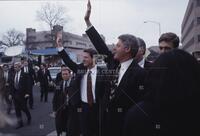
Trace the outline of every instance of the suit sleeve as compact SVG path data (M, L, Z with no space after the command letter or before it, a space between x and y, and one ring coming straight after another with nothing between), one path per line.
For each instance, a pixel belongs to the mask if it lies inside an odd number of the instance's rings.
M93 26L92 27L87 30L86 29L86 34L87 34L90 40L93 44L96 49L99 53L99 54L108 55L106 56L111 56L112 54L110 50L108 48L103 40L100 35Z
M57 111L58 107L59 91L61 90L55 90L52 102L53 107L53 111Z
M34 81L36 81L36 74L34 69L32 67L31 69L31 76L32 76Z
M59 72L56 76L56 79L55 82L57 86L60 80L60 74Z
M66 65L75 73L77 73L78 66L75 62L74 63L66 52L65 50L60 51L62 52L58 52L58 53L63 60Z
M47 70L48 71L47 75L48 74L47 76L49 77L49 81L52 81L52 76L51 78L50 72L51 71Z
M114 60L112 52L110 51L101 37L94 27L93 26L91 27L87 30L86 29L86 34L87 34L90 40L91 41L98 52L100 54L107 55L107 58L106 56L105 61L107 64L108 69L112 69L117 67L119 63L117 60Z

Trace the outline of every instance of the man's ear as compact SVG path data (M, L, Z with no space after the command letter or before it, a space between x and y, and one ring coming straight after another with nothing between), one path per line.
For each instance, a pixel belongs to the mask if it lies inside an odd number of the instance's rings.
M129 47L125 47L125 51L126 53L131 52L131 48Z
M93 61L93 65L97 64L96 63L96 57L94 55L92 59Z

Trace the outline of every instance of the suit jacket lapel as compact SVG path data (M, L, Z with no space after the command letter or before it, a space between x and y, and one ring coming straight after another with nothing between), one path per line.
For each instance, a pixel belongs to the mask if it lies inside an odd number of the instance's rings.
M122 91L126 91L127 90L122 90L124 85L124 83L125 85L128 79L129 81L129 78L127 78L131 75L132 77L134 73L132 71L136 64L136 63L133 59L133 61L128 68L124 74L118 86L115 91L116 91L115 94L116 92L115 97L119 96L124 92Z
M96 77L96 81L94 82L96 82L95 87L95 98L97 99L99 98L97 98L99 94L98 95L99 91L98 93L100 86L100 81L102 81L101 77L102 78L101 72L102 74L101 69L102 68L97 67ZM101 71L99 72L100 74L99 76L98 71ZM101 91L101 90L100 89L100 91Z

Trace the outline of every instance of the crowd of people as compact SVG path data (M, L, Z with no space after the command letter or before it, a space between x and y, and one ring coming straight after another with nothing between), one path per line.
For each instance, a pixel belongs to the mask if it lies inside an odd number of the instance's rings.
M148 62L145 58L146 45L143 39L130 34L123 34L119 36L116 44L112 51L109 50L106 44L90 21L91 7L90 0L88 0L87 9L84 19L87 26L86 32L95 49L90 48L83 50L83 62L79 64L74 63L64 49L62 42L62 32L58 32L56 38L56 46L59 55L64 62L61 68L61 72L57 74L55 85L56 85L54 95L52 102L53 112L55 115L55 121L56 131L58 136L65 132L67 136L146 136L175 135L194 135L199 134L199 112L198 108L199 104L200 78L200 67L196 59L188 53L178 48L180 43L179 38L176 34L171 32L163 33L158 40L160 55L154 62ZM15 111L18 121L17 129L23 126L21 111L25 112L27 116L27 123L31 124L31 115L27 106L27 98L29 98L29 107L33 109L33 102L32 87L36 81L40 83L41 93L41 101L48 102L48 83L52 81L50 74L45 64L41 64L40 69L35 75L33 71L26 58L23 62L16 62L13 69L9 71L7 65L3 65L3 71L0 78L4 81L0 89L7 91L2 91L7 105L7 113L10 113L11 106L10 99L14 100ZM100 67L95 64L95 54L106 55L105 59L106 67Z
M10 114L11 113L11 109L14 107L17 119L17 123L16 129L18 129L24 126L23 120L22 117L22 111L26 114L27 118L27 124L30 125L31 123L31 114L29 109L33 109L34 108L33 87L36 83L40 85L41 98L41 102L44 98L44 102L47 102L49 86L48 85L50 81L51 83L51 77L47 68L45 64L41 64L40 67L39 71L34 71L33 66L29 63L27 58L23 57L22 57L20 62L15 62L14 65L10 67L8 64L3 64L2 68L0 69L2 70L1 75L1 96L2 100L1 104L7 105L5 106L1 106L6 108L6 114Z

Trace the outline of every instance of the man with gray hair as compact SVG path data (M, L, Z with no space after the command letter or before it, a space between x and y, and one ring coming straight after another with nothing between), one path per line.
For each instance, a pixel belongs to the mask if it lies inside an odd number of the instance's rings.
M143 94L144 90L144 85L145 71L136 63L138 62L133 59L138 51L138 42L136 37L132 35L128 34L124 34L119 36L116 45L113 50L113 52L110 51L101 37L94 27L91 23L89 17L90 19L91 5L89 0L88 0L87 11L85 16L85 20L87 27L86 33L98 52L107 56L105 60L107 64L108 70L108 74L106 75L108 80L106 86L105 94L103 102L103 115L100 119L103 121L102 128L102 135L111 136L121 136L123 132L122 133L123 127L123 119L125 115L129 108L135 104L135 102L138 102Z
M20 112L22 111L26 114L27 118L27 124L30 125L31 121L31 115L27 107L26 101L29 96L28 87L29 89L29 80L27 75L21 69L21 63L19 62L15 62L14 67L15 72L11 78L11 85L10 83L11 89L10 96L12 96L14 101L15 111L17 118L18 123L16 129L23 127L22 113Z

